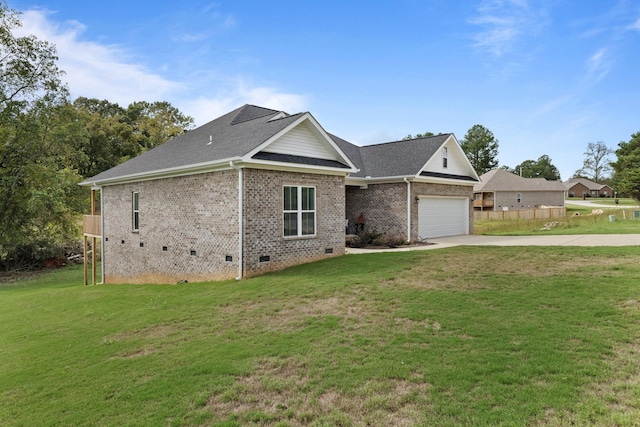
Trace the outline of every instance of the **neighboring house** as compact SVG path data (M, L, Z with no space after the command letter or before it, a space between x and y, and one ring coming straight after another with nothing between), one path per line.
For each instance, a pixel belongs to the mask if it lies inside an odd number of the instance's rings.
M82 183L100 191L101 217L92 216L94 227L84 234L102 238L102 280L106 283L141 283L212 280L248 277L293 265L345 254L345 217L353 224L361 212L366 219L365 227L384 233L401 233L410 241L438 235L469 234L472 225L470 201L473 183L479 179L452 134L366 147L358 147L326 132L309 112L293 114L250 105L246 105Z
M615 196L613 190L609 185L601 184L582 178L573 178L563 182L566 192L566 197L603 197L607 198Z
M474 210L509 210L532 209L542 206L564 206L564 184L559 181L549 181L543 178L525 178L501 169L494 169L480 176L481 183L474 185Z

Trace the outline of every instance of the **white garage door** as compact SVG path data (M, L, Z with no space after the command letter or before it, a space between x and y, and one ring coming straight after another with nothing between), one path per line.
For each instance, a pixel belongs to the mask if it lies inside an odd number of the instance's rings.
M418 217L418 233L420 238L430 238L468 234L469 214L469 198L440 197L432 197L422 196L419 198Z

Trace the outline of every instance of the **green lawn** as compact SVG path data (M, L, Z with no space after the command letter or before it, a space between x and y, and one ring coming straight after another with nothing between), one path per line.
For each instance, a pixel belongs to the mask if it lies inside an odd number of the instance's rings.
M489 425L637 425L640 418L640 370L638 366L640 330L640 248L510 247L459 247L439 250L346 256L296 267L245 281L172 285L120 285L82 286L82 270L73 267L0 287L0 425L176 425L359 426L422 425L426 426Z
M533 235L556 234L640 234L640 219L634 217L634 211L639 211L640 209L631 207L619 208L613 206L609 208L587 207L567 204L567 216L562 218L527 220L481 221L474 221L474 234L501 235ZM554 223L552 229L545 229L545 224ZM611 221L610 215L615 216L615 221Z

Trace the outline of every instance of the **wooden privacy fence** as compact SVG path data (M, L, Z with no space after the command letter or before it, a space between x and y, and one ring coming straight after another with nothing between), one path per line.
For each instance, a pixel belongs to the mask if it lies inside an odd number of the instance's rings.
M551 208L545 208L521 210L482 211L474 211L474 221L485 220L510 220L523 219L527 220L532 219L549 219L566 217L566 207L555 207Z

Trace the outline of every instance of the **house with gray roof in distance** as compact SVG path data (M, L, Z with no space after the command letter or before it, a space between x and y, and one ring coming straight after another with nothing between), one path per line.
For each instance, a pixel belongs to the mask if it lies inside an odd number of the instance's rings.
M345 225L364 217L366 228L380 232L401 234L408 242L438 236L470 233L472 226L472 207L470 202L478 177L452 134L360 147L327 132L309 112L293 114L251 105L245 105L81 183L100 195L100 215L88 216L93 226L84 233L100 239L102 246L102 282L107 283L174 283L181 280L198 281L240 279L293 265L345 254Z
M534 209L543 206L564 207L564 184L560 181L550 181L543 178L524 178L502 169L494 169L480 176L480 182L474 185L474 210L513 210Z
M566 191L566 197L602 197L607 198L614 197L614 193L612 188L609 185L597 183L584 178L571 178L563 183Z

